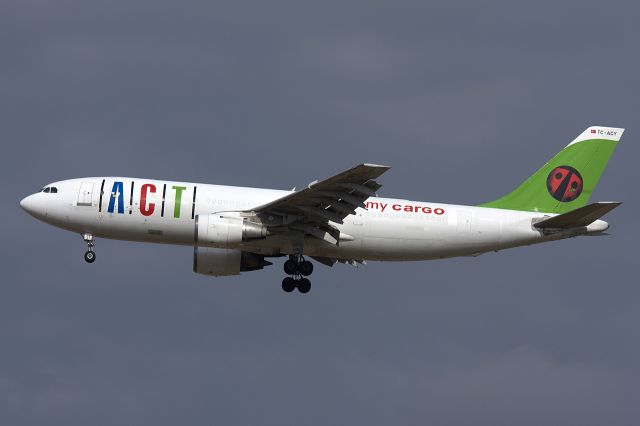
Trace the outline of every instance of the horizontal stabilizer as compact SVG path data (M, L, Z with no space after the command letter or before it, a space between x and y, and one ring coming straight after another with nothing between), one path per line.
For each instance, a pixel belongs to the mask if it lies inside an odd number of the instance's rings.
M534 224L535 228L546 229L563 229L585 227L589 225L620 205L622 202L597 202L579 208L541 221Z

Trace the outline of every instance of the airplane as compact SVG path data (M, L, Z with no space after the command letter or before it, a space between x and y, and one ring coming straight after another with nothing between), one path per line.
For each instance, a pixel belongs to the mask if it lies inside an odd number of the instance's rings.
M476 206L455 205L378 197L379 177L391 167L374 164L361 164L321 181L313 181L305 189L289 191L122 177L90 177L54 182L20 201L21 207L32 216L46 223L81 235L88 248L83 258L89 263L96 261L95 238L102 238L193 246L193 272L213 276L228 276L261 269L273 263L267 259L285 257L282 289L288 293L296 289L301 293L309 293L314 265L309 259L330 267L339 262L357 266L368 261L415 261L479 255L483 253L586 235L603 235L609 226L601 217L622 203L618 202L588 202L625 129L592 125L513 191L496 200Z

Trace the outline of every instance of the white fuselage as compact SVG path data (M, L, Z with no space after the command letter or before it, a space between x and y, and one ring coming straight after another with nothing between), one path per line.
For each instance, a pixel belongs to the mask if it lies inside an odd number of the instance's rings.
M36 193L23 200L22 205L30 214L49 224L81 234L87 233L103 238L195 246L197 242L194 237L196 216L217 212L250 210L291 193L287 191L119 177L97 177L59 181L48 186L56 188L56 193ZM304 251L305 255L342 259L377 260L399 261L404 260L422 260L471 255L606 230L607 223L599 220L581 231L568 231L547 235L532 226L533 222L551 214L432 203L373 197L366 202L367 209L358 208L355 215L348 215L343 224L334 224L341 232L340 242L336 245L311 237L305 238ZM290 239L275 234L264 239L235 245L230 247L266 255L292 254Z

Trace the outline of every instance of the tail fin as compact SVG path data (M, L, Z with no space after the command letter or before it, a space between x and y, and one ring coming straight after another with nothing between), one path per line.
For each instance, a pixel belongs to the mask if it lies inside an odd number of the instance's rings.
M564 213L586 205L590 198L606 165L614 151L625 129L593 126L587 129L515 190L496 200L480 206L487 207L525 211L536 211L552 213Z

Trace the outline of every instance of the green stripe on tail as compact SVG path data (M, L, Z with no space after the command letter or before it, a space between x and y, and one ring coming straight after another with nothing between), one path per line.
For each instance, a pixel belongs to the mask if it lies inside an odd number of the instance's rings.
M624 129L594 126L587 129L572 142L517 188L506 195L494 201L480 205L486 207L525 211L536 211L552 213L564 213L586 205L621 137Z

